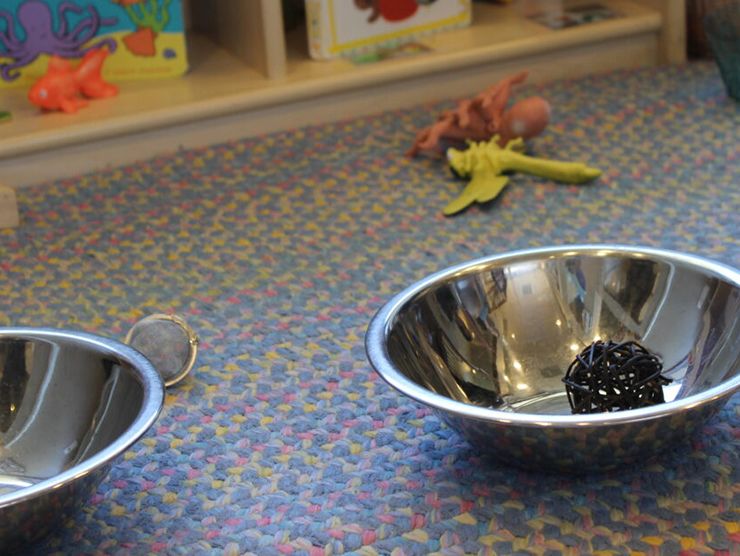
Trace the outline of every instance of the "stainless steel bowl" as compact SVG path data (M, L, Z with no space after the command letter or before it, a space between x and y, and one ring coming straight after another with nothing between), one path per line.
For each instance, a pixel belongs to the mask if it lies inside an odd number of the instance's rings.
M10 548L38 539L71 516L93 493L114 460L142 436L155 421L162 406L164 393L162 380L149 361L137 351L119 342L83 333L33 328L0 328L0 545L6 553Z
M438 411L442 418L475 446L508 463L527 468L576 471L608 469L652 457L689 434L724 405L740 386L740 273L735 269L695 256L656 249L606 245L585 245L525 250L477 260L436 273L407 288L383 306L370 323L366 337L366 350L371 364L388 383L406 395ZM661 357L670 385L664 387L665 403L639 409L584 415L572 415L562 378L577 352L597 340L634 340Z

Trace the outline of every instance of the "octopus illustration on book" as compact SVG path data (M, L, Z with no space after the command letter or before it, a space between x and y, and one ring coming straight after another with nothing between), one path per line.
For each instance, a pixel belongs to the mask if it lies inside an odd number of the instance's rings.
M541 133L549 122L551 109L549 103L540 97L529 97L514 103L509 109L507 106L513 86L523 83L528 76L528 72L524 71L508 77L483 91L473 98L460 101L456 109L443 112L434 124L421 130L417 133L413 144L406 154L412 157L421 152L427 152L441 154L445 148L440 143L444 140L455 143L462 143L467 140L474 141L487 141L498 134L498 143L502 148L510 141L517 138L528 139Z
M5 22L4 28L0 24L0 58L10 58L10 62L0 63L0 75L6 82L12 82L20 76L20 69L34 62L40 55L45 54L65 58L79 58L93 50L105 47L112 53L116 50L116 41L111 38L104 38L98 41L91 42L98 34L101 27L113 25L117 22L117 18L101 18L99 13L93 5L81 7L71 2L63 2L58 5L55 18L49 5L40 0L28 0L18 6L15 16L6 10L0 10L0 20ZM69 23L70 13L82 17L73 28Z

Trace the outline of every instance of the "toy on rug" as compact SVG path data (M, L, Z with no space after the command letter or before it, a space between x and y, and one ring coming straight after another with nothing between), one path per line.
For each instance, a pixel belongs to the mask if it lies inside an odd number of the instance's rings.
M91 98L105 98L114 96L118 94L118 88L102 79L101 68L109 52L105 47L87 53L77 67L73 69L69 61L53 56L49 62L47 73L36 82L29 91L28 97L31 103L47 110L59 110L69 113L75 113L80 108L86 106L88 102L80 96Z
M522 154L524 143L521 138L509 140L503 148L499 146L500 136L495 136L489 141L469 142L467 150L448 149L447 156L450 167L455 174L462 177L470 177L470 181L459 197L448 204L443 210L444 215L449 216L460 212L475 202L482 203L490 201L497 197L509 181L509 177L501 174L510 171L522 172L567 183L581 184L592 180L601 175L600 170L579 163L556 161L533 157Z
M434 124L418 132L411 148L407 151L407 155L412 157L423 151L440 152L440 140L460 142L464 140L487 141L495 135L499 135L499 144L503 147L511 140L517 138L528 139L541 133L548 124L550 115L550 104L540 97L530 97L517 102L508 109L506 108L513 86L524 82L529 75L526 71L506 78L472 98L460 101L456 109L443 112Z

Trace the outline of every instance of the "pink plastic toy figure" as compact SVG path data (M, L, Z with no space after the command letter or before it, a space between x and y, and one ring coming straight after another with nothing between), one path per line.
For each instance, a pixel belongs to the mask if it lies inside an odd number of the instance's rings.
M54 55L49 62L47 73L38 80L29 91L28 97L31 103L47 110L61 110L67 113L74 113L80 108L86 106L87 102L80 95L90 98L104 98L117 95L118 91L117 87L104 81L101 76L101 69L104 61L108 55L106 47L87 52L76 69L72 69L70 62Z
M494 135L499 135L499 145L503 147L511 140L517 138L528 139L541 133L548 124L550 115L550 104L540 97L530 97L517 102L506 110L512 86L525 82L529 72L523 72L508 77L474 97L459 102L457 109L443 112L434 124L418 132L413 145L407 152L407 156L414 156L422 151L440 152L439 141L445 139L460 142L467 140L478 141L489 141Z

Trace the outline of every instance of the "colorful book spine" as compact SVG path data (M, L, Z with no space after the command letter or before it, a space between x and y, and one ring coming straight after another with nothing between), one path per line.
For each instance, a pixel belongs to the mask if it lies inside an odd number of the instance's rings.
M103 76L109 81L171 77L181 75L188 70L184 23L181 0L3 0L0 4L0 87L27 87L46 72L49 60L53 55L75 61L94 48L107 48L111 53L103 69Z

